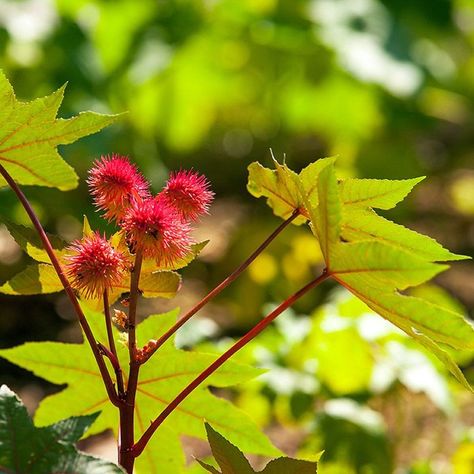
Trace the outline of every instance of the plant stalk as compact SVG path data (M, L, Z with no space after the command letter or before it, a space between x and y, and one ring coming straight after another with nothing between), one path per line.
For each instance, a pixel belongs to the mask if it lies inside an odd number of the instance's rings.
M145 363L172 335L203 307L236 279L268 246L293 220L301 214L300 209L295 209L288 219L281 223L263 243L237 268L233 272L211 291L181 318L167 331L158 339L153 349L145 355L141 363Z
M140 364L136 356L136 317L139 292L139 283L143 257L142 251L138 248L135 258L135 262L131 274L130 297L128 319L128 342L130 363L125 403L120 410L120 429L119 452L119 464L130 474L132 474L135 457L132 451L134 443L134 420L135 402Z
M115 373L116 377L117 389L119 398L124 399L125 394L122 371L120 365L117 354L113 333L112 321L110 311L110 307L108 295L108 291L106 288L103 295L104 311L105 323L107 331L108 340L110 352L114 357L116 361L112 363ZM112 361L112 358L108 358Z
M288 298L250 330L232 346L182 390L156 418L133 447L133 454L136 458L142 453L150 439L156 430L187 396L193 392L197 387L238 351L259 334L278 316L289 307L310 290L317 286L325 280L330 277L330 273L325 269L321 275L312 281Z
M91 348L103 380L109 399L115 406L119 406L121 402L118 397L112 380L95 338L74 292L64 272L51 244L47 235L27 198L5 168L0 163L0 173L17 196L28 215L39 236L55 270L75 311L84 334Z

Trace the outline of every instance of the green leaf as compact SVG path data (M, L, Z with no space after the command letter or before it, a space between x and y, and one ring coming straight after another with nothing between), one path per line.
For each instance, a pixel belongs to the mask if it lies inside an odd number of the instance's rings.
M311 203L314 208L318 205L319 199L318 185L320 172L328 166L335 163L336 157L325 158L319 159L309 165L300 172L299 177L301 189L306 199Z
M342 202L344 206L349 206L366 208L368 207L382 209L390 209L405 198L416 184L422 181L426 177L420 177L411 179L399 180L375 179L348 179L342 180L339 184L339 190Z
M256 471L251 466L240 449L227 440L226 438L216 431L207 423L205 425L208 439L215 459L221 470L220 472L212 466L198 461L204 469L214 474L256 474ZM270 461L262 471L257 471L263 474L315 474L317 471L317 463L313 461L300 460L283 457Z
M275 170L268 169L256 162L249 165L249 178L247 188L250 193L256 197L267 197L267 203L273 210L274 214L287 220L295 210L304 207L304 203L299 188L299 180L298 175L289 169L285 164L281 165L274 159ZM307 220L304 216L299 216L292 222L299 225Z
M55 384L68 384L66 389L43 400L36 413L36 421L41 424L49 424L67 416L103 411L90 431L96 433L110 428L118 432L118 416L115 407L109 403L89 347L84 344L68 344L49 342L23 344L17 347L0 351L0 356ZM220 429L229 438L250 452L268 455L274 455L279 453L248 417L226 400L213 396L203 384L179 406L160 428L137 462L137 473L162 472L183 473L184 460L179 437L184 434L201 438L206 438L202 422L206 418ZM138 387L136 416L138 437L148 427L149 423L180 391L215 359L215 355L177 350L170 339L141 369ZM248 366L229 361L208 379L207 384L219 387L228 386L246 381L258 375L261 371ZM151 338L156 339L175 323L178 312L173 312L149 317L137 327L138 347L142 346ZM84 307L84 311L97 339L103 342L108 341L103 322L103 316ZM128 350L120 343L117 348L122 367L128 367Z
M447 261L467 259L468 257L454 254L444 248L432 238L418 233L403 226L392 222L378 215L373 211L369 209L346 209L344 213L344 219L342 224L341 237L347 241L370 240L389 244L405 251L413 253L418 256L432 262L439 261Z
M370 208L364 209L357 208L356 204L365 207L371 205L383 208L391 207L404 197L421 178L396 182L392 187L389 181L370 180L366 183L352 180L348 186L336 182L332 164L319 171L318 178L318 201L315 207L315 199L305 201L312 227L316 231L325 260L328 274L348 289L375 311L432 351L464 386L469 387L462 373L442 345L447 344L457 349L471 349L474 345L474 329L461 315L421 299L402 295L398 292L425 282L448 267L432 262L459 259L463 257L452 254L433 240L397 225L378 216Z
M27 185L37 185L58 188L62 190L67 190L75 188L79 181L74 171L60 156L57 151L57 146L71 143L82 137L95 133L116 120L118 116L103 115L92 112L85 112L69 119L57 119L56 115L63 98L65 85L49 96L36 99L30 102L21 102L16 99L13 89L4 74L0 70L0 162L17 183ZM4 179L0 177L0 186L6 185Z
M307 199L305 203L309 212L313 228L316 232L320 243L321 249L326 261L327 266L329 266L331 247L339 241L341 214L341 205L339 197L336 176L335 176L333 164L329 162L319 173L317 185L318 193L318 205L316 209L312 202Z
M329 268L330 272L349 283L356 281L372 287L384 289L388 291L396 289L402 290L423 283L449 267L445 265L428 262L412 254L383 243L375 241L360 241L362 242L342 243L334 246L331 251L331 264Z
M0 470L5 473L52 474L66 473L71 474L100 474L125 473L120 467L112 463L77 451L73 444L80 438L96 418L98 414L71 418L60 421L53 425L41 428L35 427L28 415L25 407L12 391L4 385L0 389Z
M15 295L28 295L52 293L63 290L63 287L52 265L44 264L31 264L0 287L0 293Z
M373 310L413 338L434 354L458 380L465 387L472 391L472 389L448 352L442 349L438 343L444 343L458 349L474 348L474 329L461 315L421 299L402 295L394 292L385 291L381 288L372 288L362 279L354 275L334 274L333 277Z
M35 229L14 223L1 217L0 222L4 224L10 234L21 248L31 257L35 260L42 263L50 263L49 257L43 247L43 245ZM55 235L47 234L50 241L55 252L58 257L64 256L64 252L63 250L68 244L59 237Z
M173 298L179 289L181 284L181 278L178 273L169 271L157 271L153 272L143 272L140 277L139 288L145 298L154 298L158 297L163 298ZM129 291L130 287L130 274L127 274L122 283L113 287L113 289L123 293Z

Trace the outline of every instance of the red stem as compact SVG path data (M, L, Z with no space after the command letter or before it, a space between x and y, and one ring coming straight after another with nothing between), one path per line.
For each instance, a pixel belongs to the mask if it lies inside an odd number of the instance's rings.
M135 263L131 273L130 298L128 320L128 342L130 363L125 405L120 409L120 422L119 463L128 473L132 474L135 457L132 451L134 444L134 418L135 402L140 364L136 357L136 315L139 292L139 282L143 257L141 250L137 250L135 257Z
M159 338L153 350L146 354L141 363L145 363L171 336L204 306L235 280L268 246L295 218L301 214L300 209L295 209L289 218L284 221L248 258L225 279L217 286L212 290L198 303L181 318L166 332Z
M321 275L309 283L287 299L249 331L189 384L177 395L150 425L149 427L133 447L133 454L136 458L142 453L150 439L156 430L187 396L231 357L244 346L253 339L261 332L278 316L306 293L331 276L325 269Z
M118 358L115 344L114 340L112 322L110 312L110 307L108 295L108 291L109 290L105 289L103 297L104 307L104 314L109 346L110 351L113 356L114 360L109 355L109 358L111 361L115 372L117 385L117 389L119 398L123 399L125 394L124 387L122 371L120 365Z
M39 220L26 197L17 184L9 174L5 168L0 164L0 173L4 178L15 193L23 206L40 237L44 247L72 305L75 311L82 329L91 348L102 377L109 399L115 406L119 406L120 401L115 390L113 382L103 359L96 341L73 290L55 254L52 246Z

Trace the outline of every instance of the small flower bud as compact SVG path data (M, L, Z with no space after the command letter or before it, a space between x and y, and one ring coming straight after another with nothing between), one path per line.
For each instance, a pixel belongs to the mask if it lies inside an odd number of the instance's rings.
M125 330L127 326L128 317L126 313L120 310L116 309L114 309L114 315L112 318L113 323L120 329Z
M136 356L138 361L140 362L144 362L153 351L156 347L158 341L154 339L150 339L141 349L137 349Z

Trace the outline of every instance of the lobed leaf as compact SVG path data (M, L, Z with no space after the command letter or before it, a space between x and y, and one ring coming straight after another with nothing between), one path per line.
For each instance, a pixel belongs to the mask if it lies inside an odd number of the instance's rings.
M302 197L311 228L319 241L329 275L351 291L372 309L404 331L437 356L463 385L470 388L459 368L442 346L449 345L456 349L472 349L474 345L474 329L462 315L429 301L402 295L398 292L425 282L448 267L437 263L468 258L450 252L432 239L378 216L371 208L390 209L403 199L422 178L399 180L348 179L338 181L334 173L334 158L325 158L310 165L301 172L296 183ZM270 170L265 170L268 182ZM257 179L251 176L250 181Z
M58 145L71 143L84 136L95 133L116 120L118 116L103 115L92 112L84 112L75 117L68 119L56 119L56 115L63 98L65 85L49 96L36 99L30 102L21 102L16 99L13 89L4 74L0 70L0 162L17 183L27 185L37 185L58 188L63 191L75 188L79 180L73 169L60 156L57 151ZM0 186L6 186L5 180L0 178Z

